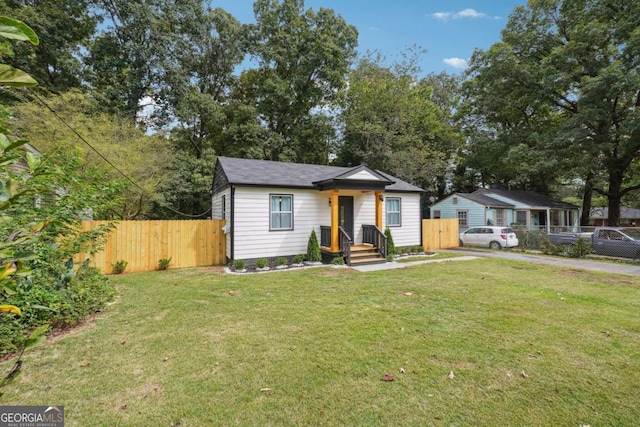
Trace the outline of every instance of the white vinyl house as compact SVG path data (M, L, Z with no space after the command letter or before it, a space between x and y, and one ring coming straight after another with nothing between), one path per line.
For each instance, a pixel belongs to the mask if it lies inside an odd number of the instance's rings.
M311 232L315 230L325 259L329 260L336 256L343 256L348 264L363 262L384 262L386 255L385 228L389 228L396 246L421 245L422 189L382 172L374 170L364 165L350 168L224 157L218 157L215 168L212 190L212 218L226 220L227 257L229 261L244 260L249 264L260 258L290 257L305 253ZM375 252L374 256L365 256L366 252Z

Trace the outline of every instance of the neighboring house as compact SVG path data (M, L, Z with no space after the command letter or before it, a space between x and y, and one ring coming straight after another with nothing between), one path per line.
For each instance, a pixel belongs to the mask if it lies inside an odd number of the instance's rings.
M308 240L313 229L316 233L325 259L329 260L336 256L344 256L349 264L352 247L375 246L384 254L382 232L389 226L396 246L421 245L421 219L423 190L385 173L371 169L365 165L349 168L223 157L218 157L215 168L212 190L212 218L226 220L227 254L228 261L241 260L252 263L259 258L288 257L306 253Z
M625 207L620 207L620 214L619 225L622 226L633 227L640 226L640 209ZM609 225L607 221L608 219L608 207L592 207L589 220L589 224L592 226L605 226Z
M431 218L458 218L461 230L469 227L485 225L507 226L518 225L532 230L543 229L549 232L552 227L573 227L579 225L579 210L578 206L529 191L518 191L494 189L480 189L472 193L455 193L436 203L431 208Z

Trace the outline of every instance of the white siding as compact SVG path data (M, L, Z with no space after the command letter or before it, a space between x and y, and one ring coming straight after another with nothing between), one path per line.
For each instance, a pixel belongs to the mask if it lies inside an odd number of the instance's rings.
M261 258L305 254L308 240L313 228L320 240L320 225L330 225L330 208L328 204L328 195L323 194L316 190L300 190L277 188L257 188L241 187L235 189L234 216L234 259L240 259ZM270 231L269 222L270 194L293 194L293 230Z
M226 232L226 256L231 259L231 236L230 232L231 226L230 220L231 204L231 192L229 188L212 196L212 211L211 213L212 219L224 219L228 222L225 228ZM225 203L222 202L224 195ZM225 209L223 213L223 205Z
M401 226L397 226L389 227L392 235L395 246L413 246L421 244L421 220L422 210L420 202L420 195L415 193L384 193L384 197L396 197L401 199ZM386 228L386 201L383 204L383 232Z

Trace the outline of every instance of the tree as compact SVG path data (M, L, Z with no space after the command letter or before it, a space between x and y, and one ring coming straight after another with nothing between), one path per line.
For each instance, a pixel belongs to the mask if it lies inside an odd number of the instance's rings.
M81 53L96 27L96 23L89 11L90 0L48 0L44 1L32 0L7 0L0 3L0 15L7 14L26 23L39 35L41 43L33 45L18 43L5 45L4 60L12 66L24 70L39 82L39 87L43 90L57 93L83 86Z
M78 163L79 170L88 173L95 169L101 171L105 179L128 187L123 189L118 204L104 205L109 209L93 210L93 217L105 219L127 219L148 217L155 203L164 204L163 196L158 190L174 180L169 168L173 161L173 156L169 141L161 135L147 135L126 119L98 111L91 99L76 91L71 91L62 95L43 98L48 108L43 107L42 103L38 100L17 105L11 123L17 135L30 140L33 145L43 152L48 152L61 145L71 152L78 151L84 161ZM89 144L82 141L76 132Z
M258 68L244 71L241 76L239 86L234 93L235 98L248 105L255 105L258 120L265 126L268 132L263 145L263 158L273 160L284 160L323 164L328 162L330 144L335 135L330 112L336 107L339 96L346 84L345 77L354 58L357 41L357 30L348 24L332 10L321 8L316 12L310 9L304 10L304 0L257 0L254 6L256 23L248 26L248 49Z
M373 168L386 171L407 181L436 193L439 181L444 181L459 140L449 118L449 113L444 105L437 105L432 99L434 92L433 83L428 80L418 81L415 58L400 62L391 67L383 65L383 57L364 57L350 75L349 85L341 118L344 125L343 134L343 143L336 160L337 164L351 166L365 163Z
M584 182L583 209L589 211L592 190L607 196L609 205L609 223L617 225L622 197L640 189L640 185L629 180L635 166L634 161L640 152L640 73L640 33L636 30L640 24L640 5L636 2L618 2L591 0L550 0L533 2L515 9L502 33L502 40L487 51L476 51L470 61L469 102L471 116L475 118L475 126L484 137L475 138L476 152L480 153L484 147L501 147L514 177L523 170L527 161L534 161L532 171L539 173L537 179L547 179L546 189L560 178L571 179L581 178ZM600 177L606 185L600 186Z

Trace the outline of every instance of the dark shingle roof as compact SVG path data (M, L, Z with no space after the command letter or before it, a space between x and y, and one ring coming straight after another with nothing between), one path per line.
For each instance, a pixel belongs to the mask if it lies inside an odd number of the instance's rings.
M503 201L492 198L486 195L475 193L455 193L454 195L460 196L476 202L485 206L494 207L502 207L509 208L514 207L514 205Z
M496 189L492 189L490 190L479 190L474 194L487 194L489 195L494 194L534 207L544 207L560 209L578 209L578 206L569 203L554 199L550 197L529 191L508 190Z
M264 160L246 159L219 156L218 160L227 178L229 184L236 185L246 185L303 188L319 188L314 183L325 181L350 171L355 168L281 162ZM380 171L375 171L395 183L387 186L384 191L425 192L420 188Z
M620 207L620 219L636 219L640 218L640 209L625 207ZM590 213L590 218L599 219L604 218L608 218L608 207L592 207Z

